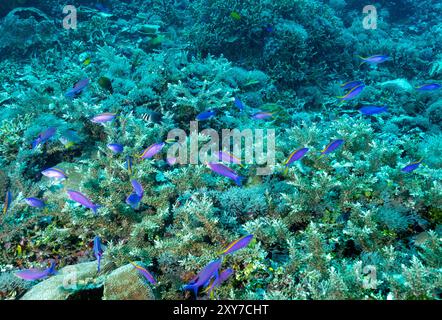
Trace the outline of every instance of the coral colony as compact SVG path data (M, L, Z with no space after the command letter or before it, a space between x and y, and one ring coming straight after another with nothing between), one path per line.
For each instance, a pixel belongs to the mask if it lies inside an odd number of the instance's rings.
M369 299L378 300L441 299L442 278L442 5L426 0L379 1L369 10L354 0L286 0L104 1L81 1L70 6L59 1L2 1L0 5L0 142L0 190L2 210L0 220L0 299L150 299L204 300L209 299Z

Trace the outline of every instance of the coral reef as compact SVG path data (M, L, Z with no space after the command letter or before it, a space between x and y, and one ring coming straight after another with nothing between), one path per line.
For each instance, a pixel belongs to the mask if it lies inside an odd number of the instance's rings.
M64 30L61 23L63 3L54 0L39 4L34 1L14 1L0 5L0 54L1 58L0 121L0 193L3 212L0 218L0 299L194 299L193 293L182 289L230 243L246 234L253 234L253 242L233 254L224 255L222 267L234 270L232 276L213 290L213 295L200 291L197 299L441 299L442 282L442 90L417 90L423 84L441 84L442 28L442 5L429 6L427 1L378 1L378 30L367 30L362 27L362 8L358 1L280 0L108 1L96 8L87 1L78 1L78 29ZM182 164L165 155L175 145L204 147L212 133L227 129L275 130L275 163L269 165L271 174L260 175L257 162L228 165L244 178L242 187L211 171L204 162ZM13 275L19 269L42 268L53 258L60 273L40 282L26 282ZM363 81L365 86L356 99L339 101L336 97L345 95L342 84L354 80ZM89 201L100 206L96 213L68 198L67 189L81 192ZM390 59L378 65L363 63L357 55L365 56L385 53ZM357 110L364 105L388 106L385 114L365 115ZM134 179L144 188L136 206L129 205L126 198L134 192ZM197 116L210 109L216 115L198 123L196 138L189 133ZM137 260L156 280L155 284L145 280L130 263ZM66 174L67 178L61 181L42 175L43 170L54 167ZM142 151L160 141L164 148L148 159L141 158ZM289 155L298 148L309 148L304 157L286 166ZM102 271L96 272L98 254L93 241L98 236L102 241ZM168 133L177 128L189 134L177 143L169 142ZM31 207L24 199L36 197L45 202L44 208ZM73 272L81 283L73 288L63 282ZM340 138L345 143L328 154L326 145ZM111 121L99 123L90 119L104 113ZM118 143L125 147L121 152L113 152L107 145ZM239 157L244 160L249 153L242 147ZM56 128L50 137L43 137L49 128ZM84 89L76 85L89 78ZM270 149L270 138L261 143ZM417 166L411 171L403 170L408 165ZM403 6L414 8L405 14Z

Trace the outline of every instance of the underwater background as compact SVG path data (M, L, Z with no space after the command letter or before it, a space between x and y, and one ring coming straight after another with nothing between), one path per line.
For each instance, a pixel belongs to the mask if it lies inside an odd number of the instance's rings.
M52 1L9 0L0 2L0 202L0 299L283 299L441 299L442 284L442 2L434 0L402 0L366 2L359 0L252 0ZM269 175L257 175L258 164L240 163L242 155L223 165L214 163L182 164L165 154L175 143L168 140L168 132L178 127L188 133L191 121L198 120L199 129L275 130L275 162ZM197 143L201 147L209 139L200 132Z

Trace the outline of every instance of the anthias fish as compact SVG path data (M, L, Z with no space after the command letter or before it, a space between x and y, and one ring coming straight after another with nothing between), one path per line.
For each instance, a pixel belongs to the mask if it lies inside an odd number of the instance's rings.
M201 121L207 120L215 116L216 116L217 112L215 109L211 109L202 112L196 116L196 120Z
M241 159L225 151L219 151L217 155L217 160L228 163L232 163L240 165L242 168Z
M242 181L245 177L240 176L233 170L221 163L209 162L208 165L209 168L216 173L217 173L226 177L233 180L238 186L242 186Z
M419 160L419 161L411 163L407 165L403 168L401 170L402 172L409 173L417 169L418 169L422 162L422 160Z
M12 201L12 193L9 191L7 191L5 196L5 200L4 202L2 211L4 215L6 214L9 208Z
M51 261L51 263L50 267L44 270L36 269L27 269L16 272L15 275L16 276L22 279L29 281L34 281L46 278L57 273L55 269L56 263L55 265L55 261Z
M234 241L227 245L224 249L220 254L223 255L231 254L232 253L247 246L251 241L253 239L253 235L251 234L242 237Z
M40 133L36 139L32 142L32 148L34 149L38 146L45 143L46 142L52 138L55 134L57 130L57 128L55 127L51 127L46 130Z
M95 204L89 200L86 196L81 193L77 191L72 190L68 190L67 192L70 199L93 211L94 214L97 214L97 210L102 206Z
M65 179L68 177L66 173L62 170L58 168L54 167L53 167L42 171L41 173L45 176L49 178L58 179Z
M341 100L341 101L354 99L355 98L362 92L366 85L362 84L355 87L354 87L348 92L345 95L336 97Z
M71 98L71 99L76 97L78 95L89 85L90 79L86 78L84 78L76 83L73 88L69 89L65 94L66 97Z
M345 90L350 90L356 87L365 84L361 81L350 81L345 83L344 83L340 85L341 88Z
M384 55L380 54L381 55L375 55L368 57L365 58L361 56L356 56L359 58L363 61L361 64L366 63L374 65L376 65L387 61L391 59L390 58L388 55Z
M41 208L45 207L45 202L42 200L37 198L31 197L27 198L24 199L24 200L28 205L32 207Z
M442 85L441 85L437 83L430 83L428 84L424 84L420 86L416 87L416 90L423 91L432 91L437 90L441 88L442 88Z
M328 154L334 151L340 147L344 142L345 141L341 139L337 139L329 143L321 152L322 155Z
M149 282L155 285L157 283L155 279L148 270L131 261L130 262L134 267L134 268L138 270L140 274L146 278Z
M294 162L301 159L301 158L305 156L305 154L310 150L307 148L301 148L292 152L284 164L287 166L288 166Z
M133 209L136 209L138 206L144 194L144 190L140 183L137 180L133 179L132 178L131 182L134 192L127 197L126 199L126 203L130 205Z
M107 144L108 149L110 149L113 153L118 154L122 152L123 152L124 148L125 147L121 144L115 143L109 143L111 144Z
M258 112L253 115L252 116L253 119L257 119L261 120L268 119L273 117L273 113L267 112Z
M103 252L103 250L101 244L101 239L99 236L95 236L93 243L93 247L94 255L97 260L97 272L100 272L101 266L101 260Z
M373 115L388 112L388 110L387 106L378 106L371 105L367 106L364 106L359 109L359 112L364 115Z
M182 288L185 290L192 290L197 298L199 288L209 285L211 279L214 278L215 282L219 276L219 270L221 266L222 260L220 257L219 259L212 261L201 270L195 278Z
M166 142L158 142L160 143L155 143L144 150L142 154L141 153L140 158L145 159L149 159L156 155L157 154L163 149L166 144Z
M241 111L243 111L245 108L244 104L242 102L239 98L235 97L234 100L234 105Z
M112 121L116 116L116 113L106 112L108 113L104 113L94 116L91 120L92 122L97 123L104 123Z

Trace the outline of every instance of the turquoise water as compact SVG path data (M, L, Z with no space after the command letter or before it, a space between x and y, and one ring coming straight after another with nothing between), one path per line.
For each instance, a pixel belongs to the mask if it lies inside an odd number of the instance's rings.
M379 1L372 3L350 0L250 0L74 1L70 2L17 0L0 3L0 190L2 210L0 221L0 299L202 299L302 299L374 299L378 300L440 299L442 284L442 157L442 4L438 1Z

